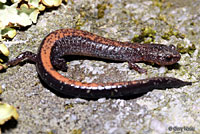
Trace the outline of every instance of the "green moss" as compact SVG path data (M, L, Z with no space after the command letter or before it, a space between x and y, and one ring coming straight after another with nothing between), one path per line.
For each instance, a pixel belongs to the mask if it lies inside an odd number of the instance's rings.
M99 4L97 5L98 13L97 12L98 19L105 17L104 16L104 11L105 11L107 7L106 4Z
M143 42L148 43L154 41L155 37L156 31L154 30L150 27L146 27L141 29L141 34L140 35L136 35L132 38L132 42L140 42L138 43Z
M132 19L132 20L135 25L139 25L140 21L139 20L134 18L133 16Z
M3 91L1 85L0 87L0 95Z
M158 7L161 8L163 7L163 0L151 0L153 1L153 5Z
M76 24L76 28L75 26L76 29L80 29L82 25L83 26L86 22L86 21L80 18L78 19L77 20L75 24Z
M74 129L72 132L72 134L81 134L82 132L82 130L80 129Z
M173 28L169 28L171 29L163 34L165 35L160 36L164 39L167 40L169 40L171 36L176 36L177 38L181 38L181 39L185 38L185 35L180 33L176 31L175 32Z
M69 105L65 105L65 110L69 109L75 106L72 104L67 104Z
M145 38L144 43L149 43L153 42L153 39L151 38Z
M56 134L52 131L48 131L47 134Z
M183 54L186 53L191 54L189 55L193 54L196 49L195 45L193 43L192 45L187 47L186 49L183 45L184 44L178 44L177 47L178 51Z
M160 8L161 10L169 8L173 5L172 4L171 2L167 2L164 0L151 0L153 1L153 5Z
M157 18L157 19L162 21L167 22L166 15L160 14Z
M200 51L198 51L197 57L199 57L200 59Z
M97 18L100 19L104 17L105 11L108 7L112 7L112 5L108 3L104 3L102 4L98 4L97 7L98 10L97 14Z

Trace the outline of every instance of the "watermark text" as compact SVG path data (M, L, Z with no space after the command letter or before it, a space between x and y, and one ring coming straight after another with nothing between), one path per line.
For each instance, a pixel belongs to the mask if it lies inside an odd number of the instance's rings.
M174 132L178 132L191 131L195 131L195 127L189 126L181 126L183 127L175 126L170 126L169 125L168 130L172 132L173 131Z

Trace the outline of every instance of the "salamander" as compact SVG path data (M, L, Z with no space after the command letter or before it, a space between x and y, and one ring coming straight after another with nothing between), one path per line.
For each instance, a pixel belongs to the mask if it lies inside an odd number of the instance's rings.
M36 63L36 68L38 73L41 78L45 83L56 91L64 95L83 98L96 98L107 97L109 98L114 97L129 96L137 94L145 93L154 89L161 89L181 87L186 85L190 85L193 83L184 81L171 77L156 77L138 80L118 82L100 83L86 83L78 81L73 80L69 78L62 76L59 72L58 74L57 70L67 71L66 57L65 59L64 56L77 55L84 56L88 56L100 58L105 59L110 59L116 61L123 61L128 62L130 68L135 70L141 73L147 72L134 63L141 62L147 62L154 63L160 65L171 65L179 61L181 57L179 53L176 49L174 45L167 46L162 44L143 44L117 41L105 38L86 31L79 30L73 29L61 29L52 32L45 37L42 42L39 49L37 54L27 51L22 53L14 59L6 63L7 66L13 66L24 60L30 60Z

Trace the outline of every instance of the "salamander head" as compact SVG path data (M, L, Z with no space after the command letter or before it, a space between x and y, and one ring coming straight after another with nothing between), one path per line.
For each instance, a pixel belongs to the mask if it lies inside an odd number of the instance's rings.
M146 56L146 60L144 61L155 63L159 65L171 65L178 62L180 60L181 56L177 50L176 49L174 45L166 46L167 45L157 44L151 44L147 47L148 51Z

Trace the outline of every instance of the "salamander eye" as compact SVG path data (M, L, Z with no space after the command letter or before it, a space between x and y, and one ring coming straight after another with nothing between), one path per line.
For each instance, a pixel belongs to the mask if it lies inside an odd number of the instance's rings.
M173 45L171 44L170 44L169 47L174 50L177 48Z

